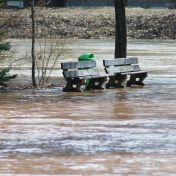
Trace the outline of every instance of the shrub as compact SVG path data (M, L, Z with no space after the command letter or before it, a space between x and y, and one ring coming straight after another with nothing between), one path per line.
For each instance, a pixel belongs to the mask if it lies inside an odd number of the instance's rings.
M11 79L13 79L17 77L17 75L16 74L12 75L9 74L9 72L11 68L12 67L8 67L3 69L0 71L0 86L6 86L6 84L5 83L9 81Z

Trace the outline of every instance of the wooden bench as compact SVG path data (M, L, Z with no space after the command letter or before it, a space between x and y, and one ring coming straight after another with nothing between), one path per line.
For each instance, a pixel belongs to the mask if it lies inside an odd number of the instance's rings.
M119 58L111 60L103 60L103 64L105 68L106 73L111 75L109 81L106 86L106 88L117 87L124 87L124 83L127 78L128 75L130 75L130 79L127 82L127 86L136 85L144 85L143 81L147 76L147 72L145 71L141 71L141 70L138 63L138 58L134 57L130 58Z
M67 81L66 85L63 89L64 92L75 92L92 89L104 89L107 82L108 78L109 75L104 73L105 74L100 74L97 68L96 67L96 61L80 61L78 62L69 62L61 63L61 68L63 71L63 75L66 81Z

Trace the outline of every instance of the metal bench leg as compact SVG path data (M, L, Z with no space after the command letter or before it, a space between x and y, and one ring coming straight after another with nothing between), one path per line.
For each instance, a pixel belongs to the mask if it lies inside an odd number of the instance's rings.
M147 73L143 73L145 74L141 74L139 78L139 82L138 80L139 84L139 85L143 85L144 87L145 84L143 82L146 77L147 77Z
M71 80L67 80L66 86L63 88L63 92L67 92L71 91L72 87L72 81Z
M102 80L100 84L101 85L101 89L105 89L106 87L106 85L109 79L108 77L104 77L106 78L102 78Z
M130 79L127 83L127 86L130 87L132 85L139 85L144 86L145 84L143 82L146 77L147 77L147 73L144 73L140 74L130 75Z
M63 92L82 92L83 91L82 86L82 81L84 80L68 80L65 87L63 88Z
M127 75L123 75L119 74L120 75L116 75L115 77L117 81L116 86L116 88L124 88L124 83L127 77Z
M91 89L105 89L105 86L107 82L107 78L105 77L101 78L96 78L90 79L86 89L88 90Z
M128 75L124 75L118 74L114 76L110 76L109 82L106 84L106 88L122 88L125 86L123 85L125 80L126 80L127 76Z
M115 76L111 76L110 78L109 76L109 80L107 84L106 85L107 90L108 89L112 87L115 87Z

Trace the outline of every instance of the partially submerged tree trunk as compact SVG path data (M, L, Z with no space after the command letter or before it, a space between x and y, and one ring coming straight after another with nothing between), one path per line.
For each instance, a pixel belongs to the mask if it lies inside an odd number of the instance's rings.
M32 0L31 3L31 11L32 25L32 47L31 51L32 59L32 84L35 88L37 86L36 82L35 73L36 65L34 64L36 64L35 49L35 15L34 4L34 0Z
M115 12L116 25L115 40L115 58L125 58L126 56L127 48L127 44L126 27L126 21L125 8L126 0L114 0Z

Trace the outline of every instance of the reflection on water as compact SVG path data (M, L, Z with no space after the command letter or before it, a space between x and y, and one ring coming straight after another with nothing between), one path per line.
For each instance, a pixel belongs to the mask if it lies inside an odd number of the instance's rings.
M175 100L176 90L175 57L173 54L173 48L176 47L171 41L167 43L151 42L131 41L129 45L129 51L130 55L138 55L143 68L150 71L149 78L145 81L146 86L142 88L141 87L118 89L85 92L81 93L63 93L61 89L35 90L31 90L4 92L0 92L0 175L16 175L20 174L29 175L67 175L71 174L76 175L175 175L176 155L176 98ZM111 58L112 41L106 41L107 49L106 53ZM94 40L92 41L87 41L87 48L99 45L99 41ZM99 48L94 48L98 53L105 52L103 47L99 46ZM69 47L75 48L75 43L70 43ZM144 48L147 49L144 55ZM167 52L168 55L162 54ZM97 61L101 61L100 57Z

